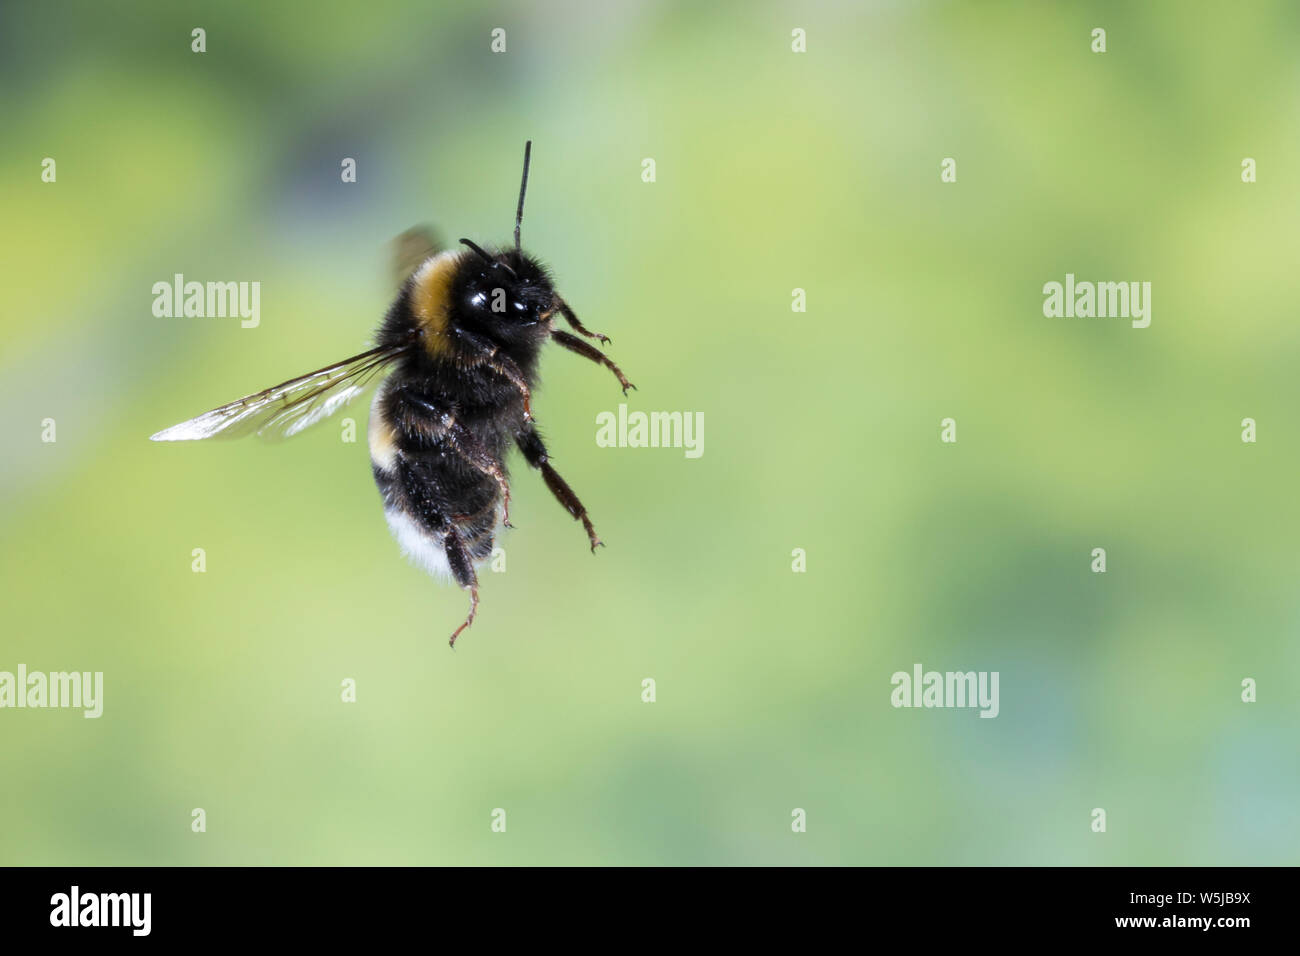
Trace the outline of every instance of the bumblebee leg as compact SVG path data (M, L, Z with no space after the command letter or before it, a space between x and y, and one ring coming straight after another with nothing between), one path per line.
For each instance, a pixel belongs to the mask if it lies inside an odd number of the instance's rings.
M549 463L549 458L544 445L535 428L530 423L516 437L517 444L526 461L531 465L539 469L546 484L553 494L565 509L577 520L581 521L587 533L593 554L597 546L604 546L598 537L586 510L572 489L558 474Z
M519 367L508 356L501 354L499 348L484 338L468 331L456 329L454 334L468 346L470 354L466 360L470 365L483 365L492 369L510 381L519 389L523 400L524 418L526 422L532 421L531 406L531 391Z
M575 353L607 367L615 374L621 385L625 395L629 389L635 389L634 385L627 380L624 374L617 365L597 349L565 331L553 330L550 337L558 344Z
M567 303L557 295L555 299L555 308L559 310L571 327L584 336L599 340L603 345L607 344L612 340L607 336L598 332L594 332L586 328L574 313Z
M458 583L462 588L470 591L471 599L470 608L467 618L451 635L449 645L454 648L456 640L461 633L473 623L478 608L478 584L475 570L459 533L452 527L444 533L443 543L449 566Z
M428 417L414 418L408 415L406 424L428 435L444 438L456 453L472 466L496 481L503 496L503 524L511 528L509 520L510 491L503 464L488 450L474 433L457 421L450 411L408 391L402 391L402 397L406 403L419 409Z

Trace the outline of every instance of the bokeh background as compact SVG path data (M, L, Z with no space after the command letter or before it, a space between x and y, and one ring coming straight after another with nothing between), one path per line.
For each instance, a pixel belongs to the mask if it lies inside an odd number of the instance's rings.
M593 3L7 4L0 9L0 272L4 278L0 364L0 669L104 671L106 712L0 711L0 864L1283 864L1297 861L1300 514L1295 505L1300 289L1292 236L1300 205L1300 9L1289 3ZM212 406L362 349L388 302L386 242L417 222L489 243L508 238L524 139L536 143L524 236L636 384L632 409L704 412L705 451L597 448L594 417L623 400L611 375L564 351L548 352L536 407L560 469L586 501L609 548L592 558L581 530L517 461L506 574L483 573L481 616L452 653L445 642L467 599L407 564L388 535L368 469L362 404L353 445L335 420L289 443L150 444L148 434ZM890 707L891 673L924 667L1001 672L1001 716ZM1043 317L1043 283L1078 278L1153 282L1153 324ZM152 316L152 283L186 278L262 282L261 324ZM1090 573L1092 548L1108 549L1108 573ZM341 158L357 159L359 182L340 182ZM958 182L940 183L942 158L958 160ZM1257 419L1259 443L1242 444L1242 418ZM489 52L492 28L507 29L507 53ZM1258 160L1258 183L1241 183L1242 158ZM957 444L939 442L944 417L958 421ZM1106 28L1108 53L1090 52L1092 28ZM1258 703L1240 701L1242 679L1258 680ZM191 53L193 27L207 30L207 53ZM57 183L39 180L45 156L57 159ZM42 419L57 420L57 443L40 441ZM1091 832L1094 807L1108 811L1108 832ZM207 833L190 832L194 807L207 811ZM792 29L807 30L807 53L791 52ZM807 833L791 832L792 809L807 810ZM357 681L358 702L339 701L344 678ZM807 313L791 312L793 288L807 290Z

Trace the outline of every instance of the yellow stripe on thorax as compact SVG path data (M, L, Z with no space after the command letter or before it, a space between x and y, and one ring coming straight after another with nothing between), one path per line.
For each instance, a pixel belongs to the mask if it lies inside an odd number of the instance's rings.
M410 294L410 303L417 325L424 333L424 344L427 351L435 357L447 356L451 351L451 343L448 334L448 310L451 282L460 260L460 253L456 251L445 251L428 259L415 273Z

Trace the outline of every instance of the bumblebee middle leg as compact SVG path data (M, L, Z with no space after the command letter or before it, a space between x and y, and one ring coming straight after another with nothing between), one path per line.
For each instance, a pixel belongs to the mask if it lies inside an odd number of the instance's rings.
M503 463L488 449L472 431L457 421L451 411L419 395L403 390L401 397L405 402L421 411L423 415L415 420L407 415L407 425L428 435L443 438L459 456L479 471L493 478L497 483L503 498L503 525L511 527L509 520L510 491ZM470 516L455 516L461 518Z
M552 493L573 518L582 522L588 536L593 554L597 546L604 546L597 535L585 508L571 488L559 475L550 464L546 449L535 428L529 423L516 437L517 444L526 461L532 466L539 469L545 482Z
M515 362L506 355L501 353L500 348L481 336L463 329L455 329L454 334L463 343L466 353L462 360L469 366L486 366L512 383L519 391L521 396L525 422L531 421L531 390L524 375Z

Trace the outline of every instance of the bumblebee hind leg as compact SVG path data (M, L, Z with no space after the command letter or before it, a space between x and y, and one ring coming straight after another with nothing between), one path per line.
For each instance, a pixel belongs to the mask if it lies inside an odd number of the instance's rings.
M443 545L450 570L461 588L469 590L471 602L467 618L451 635L449 645L454 648L455 643L460 634L473 623L479 603L477 576L464 542L458 531L454 527L444 532Z

